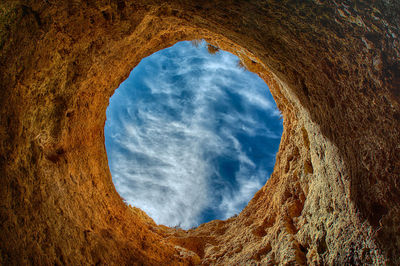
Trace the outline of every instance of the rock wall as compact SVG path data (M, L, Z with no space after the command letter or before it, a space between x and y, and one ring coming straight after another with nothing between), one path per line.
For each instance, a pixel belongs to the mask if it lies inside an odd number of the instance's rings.
M398 1L263 1L191 1L187 0L93 1L20 1L0 2L0 264L144 264L148 265L241 264L259 263L274 264L399 264L400 236L400 44L399 38L400 6ZM260 75L269 86L284 119L284 131L273 175L238 217L223 221L213 221L188 231L158 226L141 210L126 206L114 188L108 166L104 142L104 124L109 97L141 59L178 41L204 38L211 43L240 57L248 69Z

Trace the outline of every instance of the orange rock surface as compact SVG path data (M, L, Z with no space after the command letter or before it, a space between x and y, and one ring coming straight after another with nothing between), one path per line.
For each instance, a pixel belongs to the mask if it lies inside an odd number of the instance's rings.
M178 265L215 264L227 265L272 264L307 264L311 265L357 263L399 265L400 235L400 5L398 1L250 1L238 0L194 1L185 0L89 1L22 0L0 2L0 264L38 264ZM108 101L114 91L141 59L178 41L203 38L220 48L238 55L248 69L260 75L269 86L284 119L284 131L274 171L270 179L238 216L225 221L213 221L187 231L157 225L141 210L126 206L114 188L108 166L104 142L104 126Z

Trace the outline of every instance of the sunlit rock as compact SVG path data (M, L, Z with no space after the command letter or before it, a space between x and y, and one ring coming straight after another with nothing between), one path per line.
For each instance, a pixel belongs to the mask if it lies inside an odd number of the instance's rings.
M227 1L48 1L3 1L0 5L0 172L0 264L117 264L177 265L200 264L242 265L260 262L274 264L342 264L346 263L399 264L400 220L400 124L399 3L395 1L364 3L360 2L318 1L297 2ZM142 58L182 40L203 39L217 48L232 52L242 58L243 66L260 75L269 86L284 119L284 132L272 177L238 216L225 221L213 221L188 231L158 226L141 210L126 206L115 190L108 170L103 131L108 101L113 92Z

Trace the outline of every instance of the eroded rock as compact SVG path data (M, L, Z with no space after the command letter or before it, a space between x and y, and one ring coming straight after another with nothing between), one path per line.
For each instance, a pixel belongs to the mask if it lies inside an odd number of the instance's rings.
M372 263L400 264L398 253L400 249L400 124L399 3L395 1L362 2L312 1L299 2L263 1L167 1L52 1L8 1L0 4L0 126L0 225L0 264L225 264L276 263L315 264ZM239 56L248 69L260 75L269 86L284 119L284 131L274 171L269 180L238 217L223 221L213 221L188 232L156 225L144 212L125 205L112 184L104 144L104 122L109 97L142 58L179 41L204 38L215 47L229 51Z

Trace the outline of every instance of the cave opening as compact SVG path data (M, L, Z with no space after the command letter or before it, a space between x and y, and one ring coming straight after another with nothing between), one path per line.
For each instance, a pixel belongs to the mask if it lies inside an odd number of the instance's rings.
M105 142L109 165L113 181L117 191L127 204L142 209L159 224L187 229L215 219L225 219L237 215L264 184L272 173L283 129L282 117L266 83L257 75L249 71L245 63L236 56L202 40L178 42L171 47L159 51L144 59L131 72L129 78L122 83L110 99L105 127Z

